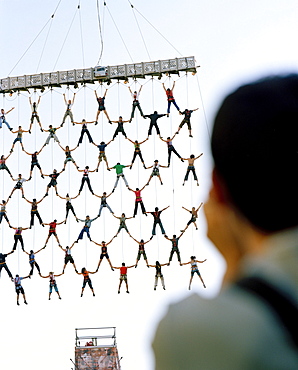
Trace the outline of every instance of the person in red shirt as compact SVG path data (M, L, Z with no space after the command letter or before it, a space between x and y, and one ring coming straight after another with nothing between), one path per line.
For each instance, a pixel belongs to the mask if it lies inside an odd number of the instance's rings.
M120 281L118 289L118 294L120 293L120 289L123 281L125 281L126 287L126 293L129 293L128 287L127 274L127 269L130 268L134 267L136 265L127 266L126 267L124 262L123 262L121 267L117 267L113 266L114 269L120 269Z
M138 208L139 203L142 210L142 213L146 215L147 217L147 215L142 199L141 195L141 191L145 188L146 184L142 189L136 188L136 190L135 191L128 187L128 191L129 190L135 193L136 198L135 201L135 206L133 216L134 217L136 216Z
M65 221L64 220L59 223L58 224L56 218L53 222L49 223L43 223L43 225L49 225L49 233L45 243L45 247L46 246L49 239L52 235L54 235L60 247L60 242L56 233L56 226L61 224Z
M173 92L175 85L175 80L171 89L169 88L166 89L164 83L162 84L164 89L166 93L168 104L167 112L167 116L169 116L170 111L170 107L172 103L174 103L173 104L179 112L180 114L180 109L175 101L174 97L173 96Z

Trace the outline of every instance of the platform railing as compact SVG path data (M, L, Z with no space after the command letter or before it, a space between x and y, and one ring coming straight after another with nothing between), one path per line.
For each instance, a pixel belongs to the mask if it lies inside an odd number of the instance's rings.
M103 82L111 83L112 79L125 80L139 78L144 78L147 76L157 76L161 77L164 74L178 74L182 71L196 73L197 68L194 56L164 60L145 62L102 67L103 71L100 73L97 72L97 68L77 69L66 71L61 71L11 77L0 79L0 93L11 93L22 90L37 89L44 90L45 88L60 87L63 85L74 85L75 89L80 84Z

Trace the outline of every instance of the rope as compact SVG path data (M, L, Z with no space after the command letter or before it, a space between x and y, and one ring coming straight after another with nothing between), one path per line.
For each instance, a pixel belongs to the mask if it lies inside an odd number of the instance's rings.
M104 2L105 7L106 6L111 18L118 33L128 54L130 58L132 63L133 63L133 59L126 45L122 36L116 23L113 18L109 9L107 6L106 2Z
M157 29L148 19L147 19L131 4L129 0L128 1L130 4L144 20L159 34L173 49L181 56L183 55L173 46L173 44L158 30Z
M134 7L130 2L129 0L127 1L130 3L134 17L137 24L138 29L140 33L142 40L144 44L145 50L146 48L147 55L150 61L151 59L151 58L147 47L142 33L137 19L134 11Z
M197 85L198 83L199 92L202 104L203 111L205 122L206 128L208 135L208 136L211 141L211 135L209 129L208 121L207 118L204 104L203 100L200 86L197 74L196 73Z
M55 69L57 64L63 49L65 44L71 28L77 13L80 6L78 5L74 15L70 24L69 28L67 32L61 48L58 55L57 59L53 68L54 71Z
M83 34L82 26L81 13L79 10L79 14L80 30L81 42L82 56L83 66L85 69L85 64L84 51ZM79 1L78 9L80 10L80 3Z
M44 51L46 46L50 31L52 27L53 21L53 15L50 20L51 21L50 26L48 30L44 44L40 57L36 70L36 74L38 72L42 57L43 57Z
M53 19L62 0L59 0L59 2L56 7L53 13L50 18L42 28L35 38L33 40L29 45L28 47L22 55L15 65L9 73L8 76L13 72L16 67L23 58L34 43L50 21Z
M102 57L104 45L102 31L101 23L100 18L99 4L99 0L97 0L97 15L98 19L99 33L100 37L101 49L99 57L97 64L98 65L100 65L100 62Z

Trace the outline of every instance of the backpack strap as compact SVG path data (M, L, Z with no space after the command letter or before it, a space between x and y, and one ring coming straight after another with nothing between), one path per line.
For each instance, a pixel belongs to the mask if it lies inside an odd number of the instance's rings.
M272 285L263 279L259 277L249 277L240 280L236 282L236 286L248 292L257 297L262 301L268 305L270 309L274 312L283 328L287 331L296 347L298 348L298 323L297 319L298 315L298 310L297 306L289 296L277 289Z

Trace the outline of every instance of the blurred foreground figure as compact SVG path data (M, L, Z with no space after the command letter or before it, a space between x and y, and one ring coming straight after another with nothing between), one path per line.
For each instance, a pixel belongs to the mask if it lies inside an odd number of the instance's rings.
M153 344L156 360L156 370L219 370L247 370L298 369L297 305L298 301L298 177L295 172L298 167L298 74L264 79L241 87L225 99L215 119L211 143L214 166L211 191L205 209L208 226L208 236L225 258L227 266L223 289L216 299L205 300L196 295L192 295L182 301L170 306L168 312L159 324Z

